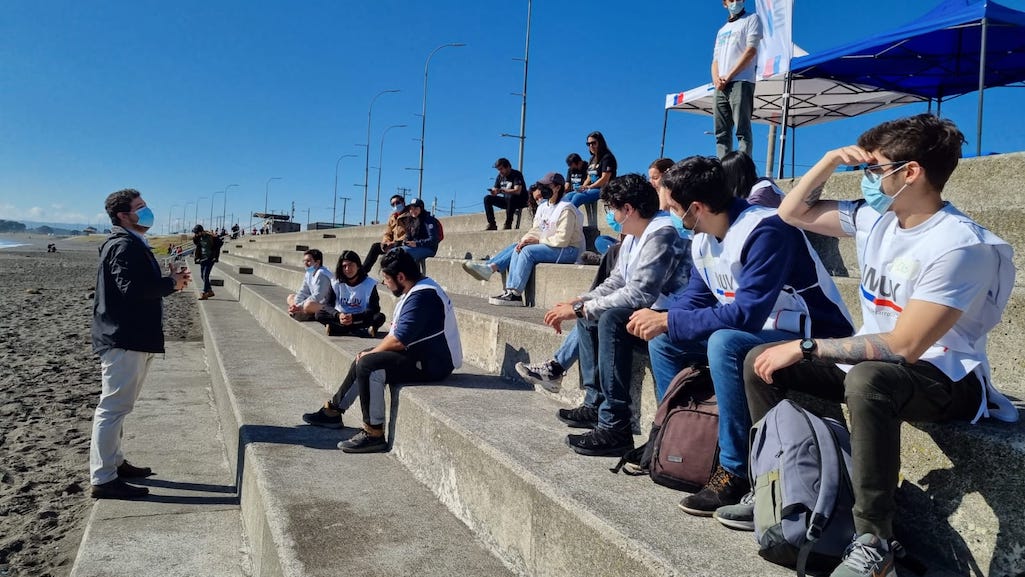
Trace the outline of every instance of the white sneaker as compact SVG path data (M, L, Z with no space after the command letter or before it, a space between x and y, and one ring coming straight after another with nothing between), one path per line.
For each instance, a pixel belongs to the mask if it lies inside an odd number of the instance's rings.
M481 281L487 281L494 272L488 264L475 262L468 260L463 263L462 267L468 274Z
M529 383L540 386L550 392L557 393L561 388L561 383L564 373L559 366L558 370L554 365L554 360L550 360L542 363L532 364L526 364L522 362L517 362L515 368L518 374Z

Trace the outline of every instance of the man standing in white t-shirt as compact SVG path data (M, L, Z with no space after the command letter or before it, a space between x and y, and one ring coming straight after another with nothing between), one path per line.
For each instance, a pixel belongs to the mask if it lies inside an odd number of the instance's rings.
M882 124L861 135L857 144L828 152L783 200L778 215L794 226L829 236L855 236L861 277L860 296L864 325L853 338L807 339L753 349L746 358L744 376L749 409L754 423L762 418L788 388L847 403L850 412L855 538L832 577L893 576L893 540L894 497L900 466L900 426L903 421L934 422L950 420L975 421L986 416L1012 422L1019 418L1015 407L993 386L985 346L987 333L998 324L1015 282L1011 246L941 199L941 191L958 162L964 137L954 124L927 113ZM866 165L861 185L864 198L856 201L820 201L823 184L840 165ZM736 520L739 505L716 511L721 520Z
M733 149L733 139L732 132L735 125L739 151L752 155L752 140L751 124L756 76L756 59L758 45L762 37L762 27L757 15L746 11L743 0L722 0L722 4L729 12L728 21L717 33L711 70L712 82L715 88L714 127L717 155L720 159Z

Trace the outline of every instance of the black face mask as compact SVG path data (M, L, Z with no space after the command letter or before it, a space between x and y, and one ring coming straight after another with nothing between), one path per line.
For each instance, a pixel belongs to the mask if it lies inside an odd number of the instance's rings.
M540 189L539 191L542 199L547 200L551 199L554 195L554 191L550 187L546 186Z

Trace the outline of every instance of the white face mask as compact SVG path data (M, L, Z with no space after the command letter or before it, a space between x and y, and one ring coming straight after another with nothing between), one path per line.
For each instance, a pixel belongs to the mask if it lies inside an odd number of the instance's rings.
M743 0L736 0L727 2L727 8L731 16L735 16L744 10L744 4Z

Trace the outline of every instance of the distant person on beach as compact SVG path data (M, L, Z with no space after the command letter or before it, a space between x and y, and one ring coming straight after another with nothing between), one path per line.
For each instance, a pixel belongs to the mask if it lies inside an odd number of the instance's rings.
M203 283L203 288L198 300L206 300L215 295L210 284L210 276L213 266L219 259L220 252L223 242L220 237L216 236L211 232L204 230L202 225L197 224L193 229L194 261L200 265L201 279Z
M744 0L722 0L723 7L729 11L728 22L717 32L711 69L712 83L715 89L714 128L717 155L720 159L733 149L733 130L735 126L739 150L750 155L752 151L751 119L753 107L756 77L756 64L758 45L763 35L761 23L757 15L746 11Z
M303 263L305 270L303 282L298 291L287 296L288 312L293 318L299 321L308 321L313 320L317 312L324 307L330 307L334 305L331 286L332 274L330 270L323 266L323 253L317 249L310 249L303 253Z
M508 230L512 228L512 220L516 211L527 206L526 186L524 178L521 172L512 168L509 160L505 158L498 158L493 167L498 171L492 188L488 189L488 193L483 200L487 223L486 231L498 230L494 213L495 207L506 208L505 222L502 229Z
M381 242L372 244L363 265L364 272L368 275L381 254L403 245L407 232L405 227L399 218L408 213L408 208L405 203L404 197L396 194L390 198L391 213L385 227Z
M359 255L352 250L344 250L339 257L331 285L335 298L334 307L323 307L316 314L315 319L324 325L328 336L341 336L350 335L374 337L385 321L385 316L381 312L380 301L376 281L366 275Z
M165 352L162 319L162 298L185 288L192 279L188 269L173 270L165 277L144 236L154 223L154 216L137 190L123 189L106 197L105 209L113 224L110 235L101 247L91 330L93 349L101 358L102 391L93 419L90 449L90 473L91 497L96 498L127 499L146 496L149 489L128 484L123 479L146 477L154 473L150 468L133 466L125 458L122 447L123 420L132 410L154 356Z
M384 432L385 412L384 393L386 384L430 382L443 380L462 364L462 348L453 306L447 294L435 281L422 275L416 262L401 248L385 255L382 260L381 273L383 282L398 300L394 309L391 330L374 348L363 351L357 355L336 394L316 412L304 414L302 418L308 424L331 428L342 428L342 414L354 401L353 388L358 391L363 421L362 430L348 440L339 443L338 447L345 452L356 453L384 452L389 448Z

